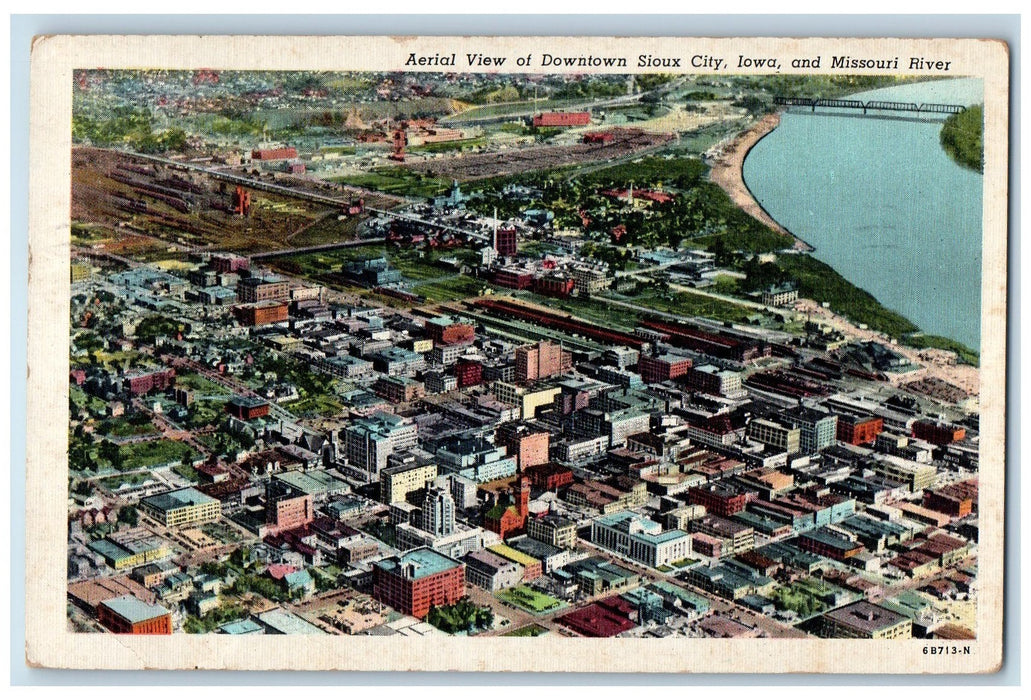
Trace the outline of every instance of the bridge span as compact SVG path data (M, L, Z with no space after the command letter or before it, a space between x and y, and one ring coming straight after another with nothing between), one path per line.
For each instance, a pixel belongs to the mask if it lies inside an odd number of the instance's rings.
M883 111L906 112L920 114L942 114L946 115L957 114L965 109L964 105L932 103L925 103L921 104L889 101L863 101L851 99L812 98L793 96L774 96L774 104L781 106L787 106L808 107L814 114L818 107L861 110L864 115L871 111Z

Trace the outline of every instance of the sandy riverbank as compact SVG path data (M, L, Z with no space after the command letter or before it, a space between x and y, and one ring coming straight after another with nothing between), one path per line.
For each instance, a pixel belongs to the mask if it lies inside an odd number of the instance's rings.
M980 374L979 368L958 363L954 352L934 348L916 349L899 344L891 346L892 350L904 356L911 362L925 368L923 376L936 378L958 387L970 396L975 397L979 395ZM801 299L793 305L795 310L818 323L829 326L853 338L865 341L874 341L888 345L890 341L885 334L871 330L862 330L844 318L835 314L810 299Z
M750 129L720 148L718 153L711 163L710 180L726 191L735 204L754 218L776 231L794 239L794 249L812 251L812 247L776 222L754 198L743 180L743 163L750 149L761 139L777 127L780 121L780 113L766 116Z

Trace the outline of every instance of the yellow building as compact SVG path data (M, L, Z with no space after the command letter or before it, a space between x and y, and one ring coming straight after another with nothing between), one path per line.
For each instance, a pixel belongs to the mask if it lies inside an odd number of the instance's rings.
M533 389L506 382L496 381L492 391L499 402L518 406L520 410L520 418L525 419L534 417L538 408L549 405L554 402L555 398L562 391L557 387L549 387Z
M438 469L436 463L413 462L411 463L403 463L388 467L382 470L380 476L380 499L383 503L388 504L405 501L407 495L412 492L425 487L427 482L435 478L438 474Z
M147 513L168 527L174 527L212 522L221 518L221 502L217 499L208 496L193 488L186 488L145 498L140 501L140 507Z

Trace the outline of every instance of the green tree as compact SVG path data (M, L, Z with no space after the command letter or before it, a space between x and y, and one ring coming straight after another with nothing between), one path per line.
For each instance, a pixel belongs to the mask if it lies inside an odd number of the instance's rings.
M124 460L120 447L110 440L104 439L99 445L97 454L100 459L108 462L116 468L121 468Z
M940 133L940 140L943 148L956 162L963 166L983 173L983 105L975 105L949 117L944 124Z
M133 505L128 505L121 508L118 512L118 521L133 527L138 526L139 519L137 510Z

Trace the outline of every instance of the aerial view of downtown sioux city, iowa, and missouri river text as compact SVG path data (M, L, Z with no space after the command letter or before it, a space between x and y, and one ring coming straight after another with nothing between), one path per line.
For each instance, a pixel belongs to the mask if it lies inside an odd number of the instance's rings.
M756 638L975 639L977 631L982 81L835 75L539 75L432 73L81 70L73 78L67 581L67 629L83 633Z

